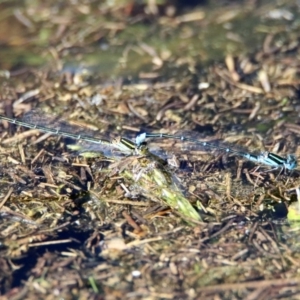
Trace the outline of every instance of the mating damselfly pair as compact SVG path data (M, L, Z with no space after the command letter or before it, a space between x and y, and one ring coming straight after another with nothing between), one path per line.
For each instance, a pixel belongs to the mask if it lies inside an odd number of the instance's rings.
M82 141L86 143L83 147L88 151L99 152L108 157L123 155L127 155L140 154L139 150L145 143L147 139L170 139L182 141L182 143L187 142L191 143L200 149L209 151L214 150L235 155L250 161L276 169L294 170L297 166L297 160L295 156L289 153L285 158L271 152L264 151L257 154L249 152L245 150L235 149L235 147L224 144L202 141L194 137L189 137L188 133L179 135L175 135L160 133L152 133L144 132L137 135L134 143L132 140L125 138L113 139L113 140L97 138L91 135L88 135L84 133L72 133L72 126L63 121L59 121L52 124L50 123L53 118L42 116L40 112L33 111L26 114L22 120L12 118L0 115L0 119L16 125L32 129L36 129L43 132L73 139L78 141Z

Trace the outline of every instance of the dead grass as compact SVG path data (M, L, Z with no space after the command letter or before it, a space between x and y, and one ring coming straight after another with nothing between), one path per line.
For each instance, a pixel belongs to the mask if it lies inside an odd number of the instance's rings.
M88 156L79 156L68 149L69 140L14 126L3 121L0 139L0 287L1 299L39 299L43 298L112 299L299 299L299 233L297 203L299 191L299 171L269 170L233 156L207 151L190 143L168 140L154 140L148 143L149 150L140 150L132 155L113 157L93 154L102 148L93 145ZM81 126L81 130L91 135L113 139L121 135L132 139L140 129L169 132L196 132L197 136L208 141L223 142L254 151L263 149L284 156L291 153L299 154L299 30L292 31L284 36L284 42L279 43L276 34L266 34L264 41L253 54L226 55L222 61L200 68L199 57L184 53L161 52L153 46L144 43L126 48L120 58L124 62L126 50L148 53L152 60L151 71L142 73L139 81L126 81L126 76L114 81L101 81L101 75L94 73L60 71L64 55L71 55L71 48L77 45L88 45L106 35L113 39L123 38L119 32L129 27L131 18L140 18L145 21L149 16L169 30L185 25L186 35L193 31L192 22L212 21L210 14L165 15L159 11L167 6L156 6L154 0L145 5L152 13L140 12L141 7L132 3L120 4L114 9L100 5L103 10L96 10L104 19L111 15L112 20L103 27L91 22L85 31L78 25L67 27L75 17L62 8L61 14L70 16L63 22L58 18L49 18L49 28L57 31L51 42L58 45L50 49L55 63L42 69L27 69L9 79L3 79L1 86L1 115L21 118L25 112L38 108L46 115L53 115ZM97 15L91 13L93 7L87 4L69 8L90 20ZM25 8L18 17L27 16L35 24L45 24ZM172 166L158 156L166 153L172 158ZM237 5L234 10L237 18L242 16L242 11ZM249 10L257 16L257 11L248 2ZM186 36L182 34L178 41L183 43ZM68 43L60 41L62 35L68 39ZM287 8L294 7L292 2L287 2ZM279 35L283 33L274 25ZM289 218L292 211L294 222Z

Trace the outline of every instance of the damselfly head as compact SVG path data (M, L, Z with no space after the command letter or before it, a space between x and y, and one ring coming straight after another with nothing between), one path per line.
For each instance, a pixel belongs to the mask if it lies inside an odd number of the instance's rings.
M145 142L146 138L146 133L144 132L140 133L136 136L136 138L135 142L137 146L139 146Z

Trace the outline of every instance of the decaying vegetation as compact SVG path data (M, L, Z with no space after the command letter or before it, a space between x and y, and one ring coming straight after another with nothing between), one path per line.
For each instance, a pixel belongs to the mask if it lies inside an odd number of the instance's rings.
M169 139L154 139L135 149L129 154L113 150L110 156L98 145L81 142L70 148L70 139L43 133L36 129L25 129L2 121L0 140L0 299L55 299L60 298L95 299L299 299L299 213L300 189L299 170L271 170L231 155L210 151ZM291 154L300 155L299 90L299 5L295 0L259 4L249 0L242 4L221 5L213 9L206 6L190 9L167 1L139 3L132 1L117 1L111 6L109 2L86 1L82 4L67 1L48 5L38 1L31 5L6 7L5 27L13 20L15 33L3 40L6 46L35 54L23 64L1 62L1 115L21 119L26 112L39 109L40 122L50 116L67 121L73 133L77 130L86 134L116 142L121 136L131 140L142 130L157 132L195 132L208 141L218 141L253 151L266 150L284 156ZM255 31L248 40L239 29L243 21ZM255 42L255 46L246 52L247 46ZM157 38L150 38L153 32L157 32Z

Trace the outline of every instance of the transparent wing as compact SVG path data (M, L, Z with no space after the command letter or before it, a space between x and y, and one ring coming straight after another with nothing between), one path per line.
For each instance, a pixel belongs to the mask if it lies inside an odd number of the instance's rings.
M189 132L181 131L173 135L165 134L158 136L161 134L149 133L150 138L146 138L147 143L150 149L153 147L159 147L164 149L168 152L177 153L181 152L187 154L196 153L209 153L213 155L220 154L233 154L238 155L243 157L247 150L241 147L227 143L217 138L205 138L203 135L196 132ZM155 135L155 137L151 137Z
M96 131L76 125L71 124L57 117L46 115L41 110L32 110L24 115L22 119L23 125L22 123L18 124L26 127L26 123L36 125L36 128L44 132L63 136L72 139L76 143L67 142L69 150L77 151L80 155L89 156L103 156L112 158L132 154L132 144L128 143L127 145L121 140L111 142L109 138L105 138Z

